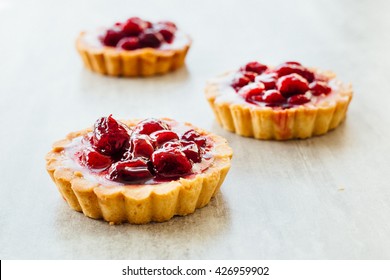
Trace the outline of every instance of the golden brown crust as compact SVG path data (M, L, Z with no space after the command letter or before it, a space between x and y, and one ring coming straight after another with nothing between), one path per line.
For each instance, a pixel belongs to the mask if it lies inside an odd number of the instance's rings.
M344 86L340 83L339 93L335 99L328 103L325 99L314 106L299 106L283 110L279 109L278 110L268 107L262 107L243 102L241 103L217 101L217 97L221 95L218 82L209 82L205 89L205 95L213 111L217 121L221 126L227 130L246 137L253 137L257 139L273 139L277 140L302 139L324 134L340 125L341 122L345 119L348 106L352 98L352 90L351 86ZM321 74L333 78L334 74L330 72L321 72Z
M111 76L138 77L142 76L144 77L163 74L177 69L183 66L185 62L185 58L191 44L191 41L182 48L175 50L161 50L150 48L145 48L131 51L121 50L111 47L107 47L103 46L98 48L94 48L85 43L83 39L85 32L81 32L76 41L76 47L81 57L86 68L98 73Z
M189 178L182 178L178 180L154 185L116 185L108 186L90 182L79 172L63 166L64 148L74 138L87 133L92 129L87 129L77 132L68 134L66 138L55 143L51 152L46 155L46 169L63 197L72 209L83 213L90 218L103 219L113 224L125 222L136 224L144 224L152 221L159 222L167 221L176 215L185 215L193 213L198 208L204 207L217 192L224 180L229 170L232 151L224 138L193 127L202 134L206 134L214 140L215 150L214 161L208 169L202 173L194 175ZM135 125L140 120L124 121L129 126Z

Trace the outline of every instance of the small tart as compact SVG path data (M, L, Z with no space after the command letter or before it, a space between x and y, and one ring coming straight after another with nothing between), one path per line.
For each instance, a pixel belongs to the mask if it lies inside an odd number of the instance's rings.
M76 41L76 47L84 63L85 67L95 72L105 75L131 77L160 75L177 69L183 66L185 62L185 58L191 44L191 40L189 36L178 30L175 24L167 21L154 23L148 22L136 17L133 17L124 22L117 23L109 29L98 29L94 31L81 32Z
M291 139L302 139L324 134L340 125L345 118L348 106L352 98L352 85L345 85L336 79L336 75L329 71L322 71L318 69L305 67L297 62L287 62L275 67L268 66L255 61L249 63L238 70L225 73L208 82L205 89L205 95L219 124L228 131L234 132L242 136L264 139L286 140Z
M113 224L126 222L137 224L166 221L177 215L183 216L192 213L198 208L206 206L219 190L229 170L232 152L225 139L195 127L188 123L178 123L170 119L161 119L133 120L118 122L110 116L98 120L94 127L68 134L66 138L54 143L52 150L46 155L46 167L48 172L64 199L72 209L83 213L90 218L103 219ZM179 162L168 158L179 154ZM149 151L148 143L152 143L153 149ZM157 124L162 124L162 130L158 130ZM194 157L194 149L197 153Z

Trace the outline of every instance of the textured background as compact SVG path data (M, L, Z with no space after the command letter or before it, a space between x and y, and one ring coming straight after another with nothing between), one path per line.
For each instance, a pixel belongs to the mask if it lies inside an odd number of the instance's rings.
M312 1L87 1L38 1L0 0L0 124L1 130L0 259L258 259L375 259L390 258L390 137L389 96L390 34L390 1L340 1L334 0ZM104 222L89 219L69 209L60 196L45 170L44 157L53 142L65 136L68 132L88 127L99 117L111 114L118 118L165 116L192 123L226 137L235 151L231 170L219 194L208 206L187 217L178 217L162 224L110 226ZM217 125L202 93L207 79L256 58L268 64L277 64L285 60L298 60L305 64L335 71L342 80L352 83L355 91L346 122L336 130L324 136L301 141L275 142L243 138L225 131ZM100 76L84 70L74 47L74 39L81 30L107 25L134 15L154 19L172 19L195 40L187 60L187 67L169 75L145 79L119 79Z

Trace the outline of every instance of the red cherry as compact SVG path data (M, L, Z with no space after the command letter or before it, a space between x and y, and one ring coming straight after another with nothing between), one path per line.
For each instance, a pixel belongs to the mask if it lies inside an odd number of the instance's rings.
M264 102L271 104L279 104L284 103L287 101L285 97L284 98L278 90L266 90L262 98Z
M195 142L191 141L181 140L180 142L182 145L181 151L186 155L186 157L194 162L199 162L201 161L200 150L198 146Z
M151 134L150 135L151 139L154 140L157 145L158 147L166 142L179 139L179 136L175 132L167 130L159 130L161 131L156 131Z
M142 180L153 177L152 173L149 170L147 161L143 159L132 159L134 160L121 161L116 163L111 166L108 172L108 176L110 180L121 182L132 182Z
M184 153L177 149L172 148L167 150L165 149L160 149L156 151L152 154L152 161L155 170L158 175L165 177L173 177L182 175L190 172L192 168L192 164L191 163Z
M120 30L112 29L108 29L104 35L101 38L102 43L106 46L115 47L120 40L126 35Z
M276 83L278 76L276 73L263 73L255 78L255 81L263 83L266 90L270 89L274 89L276 87Z
M112 163L112 159L108 156L103 155L91 149L86 149L82 151L78 157L81 163L85 165L91 169L94 169L103 170L109 167Z
M99 119L95 122L94 128L93 135L91 139L91 143L94 149L101 153L105 155L116 155L122 153L128 145L130 137L127 128L122 124L118 122L111 115L108 117L103 117Z
M150 135L152 133L156 131L163 130L168 130L170 129L169 125L161 120L152 118L148 118L150 119L146 119L137 124L137 125L134 130L135 133Z
M253 82L258 74L254 72L251 72L247 71L243 73L245 77L246 77L252 82Z
M247 100L251 99L253 96L257 96L262 95L265 88L263 83L259 82L255 82L257 83L251 83L241 88L238 92L238 94Z
M154 151L154 146L153 146L151 138L149 136L141 134L133 134L130 141L131 141L130 148L134 157L141 157L150 158L150 157Z
M279 75L277 76L281 77L294 73L298 74L305 78L308 82L312 82L313 81L315 77L313 73L309 70L299 64L295 64L295 62L289 62L288 64L286 63L279 65L274 71Z
M159 33L154 31L154 30L149 29L140 34L139 36L139 40L142 47L158 48L162 43L164 40L163 36Z
M136 37L127 37L122 39L118 42L117 46L125 50L134 50L140 48L139 39Z
M202 136L196 131L192 129L190 130L189 130L182 135L181 139L189 141L192 141L196 143L199 147L203 147L206 146L206 142L207 142L206 138Z
M152 22L148 21L144 21L146 25L146 28L152 28L153 26Z
M284 62L284 64L297 65L301 66L302 64L298 62L294 61L286 61L288 62Z
M237 91L241 88L249 83L250 83L251 80L247 77L241 73L237 73L233 78L232 87Z
M314 96L318 96L322 94L323 94L327 95L328 94L332 91L331 87L329 87L327 83L322 81L315 81L311 83L310 84L309 86L310 90Z
M147 28L147 24L141 19L137 17L133 17L129 19L124 23L122 28L124 33L128 36L138 36L143 30Z
M308 89L309 91L309 86L306 80L301 76L297 74L293 73L282 77L278 80L277 85L278 90L280 91L283 96L287 98L291 96L299 94L304 94Z
M172 28L173 28L176 32L177 28L176 24L170 21L159 21L158 24L164 26L166 26Z
M254 72L258 74L261 74L269 68L265 65L255 61L251 62L250 62L245 65L244 70L247 71Z
M297 94L299 95L290 96L292 97L288 98L288 103L294 105L299 105L309 102L310 100L309 98L302 94Z

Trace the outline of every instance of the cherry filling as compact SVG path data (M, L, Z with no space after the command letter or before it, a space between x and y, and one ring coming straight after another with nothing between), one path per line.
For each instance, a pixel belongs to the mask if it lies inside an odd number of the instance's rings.
M117 47L126 50L134 50L147 47L154 48L159 48L164 43L170 44L173 42L177 28L174 23L167 21L161 21L156 23L152 23L148 21L145 21L138 17L133 17L124 22L117 22L114 26L107 30L103 35L99 37L104 46Z
M75 158L81 165L87 167L91 172L105 177L110 180L130 184L145 182L152 179L156 181L177 178L194 173L193 166L201 163L203 159L209 159L212 143L210 139L193 129L184 130L184 134L174 130L176 125L159 119L146 119L140 122L134 127L129 127L117 121L111 116L99 118L95 123L93 132L84 137L75 153Z
M324 96L330 94L332 90L329 84L329 80L321 76L317 76L314 72L297 62L290 61L281 64L275 68L271 68L258 62L253 61L240 68L234 75L231 85L240 96L248 102L253 104L274 107L279 107L283 109L290 108L295 105L301 105L310 102L313 97Z

